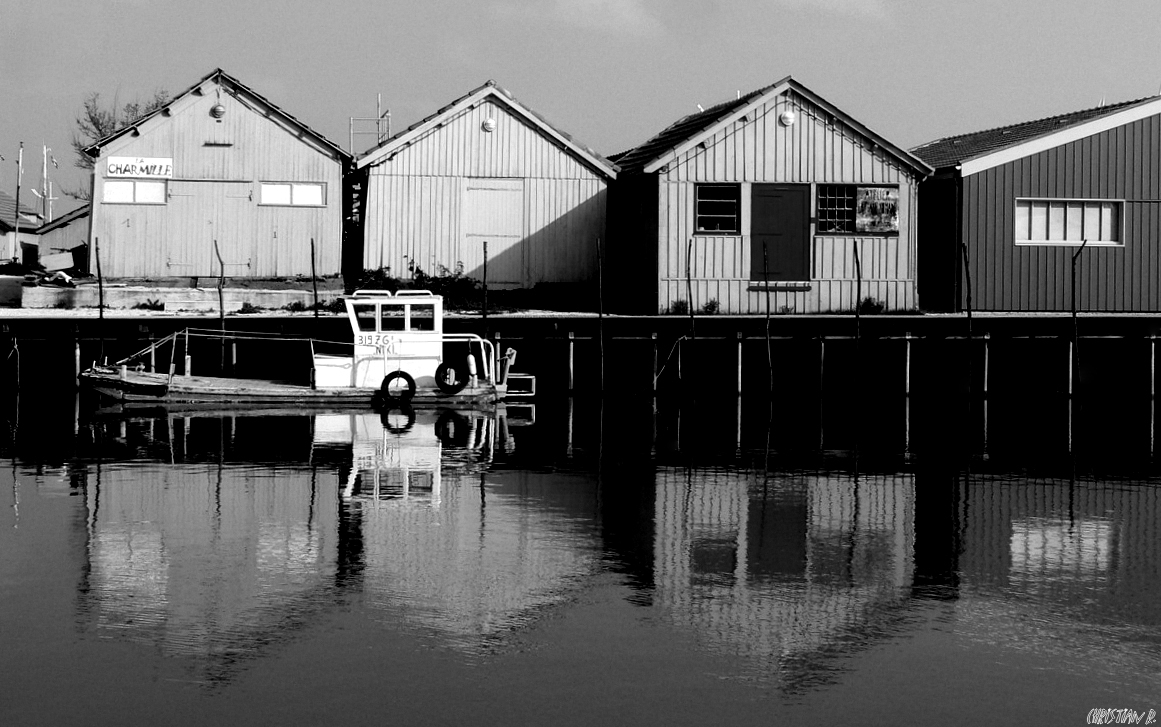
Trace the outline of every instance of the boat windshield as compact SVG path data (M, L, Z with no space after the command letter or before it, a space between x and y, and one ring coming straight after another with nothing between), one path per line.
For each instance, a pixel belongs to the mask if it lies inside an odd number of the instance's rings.
M353 303L352 308L359 331L368 332L374 332L376 329L376 315L374 303Z

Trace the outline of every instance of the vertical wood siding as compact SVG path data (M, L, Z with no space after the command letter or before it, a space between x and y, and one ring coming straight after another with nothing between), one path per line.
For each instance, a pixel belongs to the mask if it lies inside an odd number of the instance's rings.
M1161 166L1156 155L1161 146L1161 116L1153 116L975 174L964 179L964 221L962 233L969 252L974 307L987 310L1066 311L1071 309L1071 271L1074 246L1015 245L1015 201L1018 197L1123 200L1122 247L1086 247L1077 260L1076 309L1102 311L1161 311Z
M191 95L174 103L170 117L159 116L143 126L140 137L126 136L105 147L96 163L92 234L100 240L103 274L124 277L215 276L219 271L212 240L218 239L228 276L268 277L311 274L311 237L315 242L315 266L319 275L340 273L342 238L342 163L318 149L255 102L243 101L224 91L219 96L211 90L203 96ZM112 156L173 157L174 177L169 183L170 200L164 205L103 204L106 159ZM325 185L325 207L289 207L259 206L261 182L319 182ZM227 109L220 123L211 117L208 110L218 102Z
M692 287L692 305L696 310L715 299L722 313L750 314L764 313L768 296L771 310L802 313L847 309L855 305L857 282L854 248L857 244L862 264L862 294L883 301L889 309L909 309L916 306L915 280L916 182L912 172L897 163L824 110L797 96L791 101L782 94L672 163L660 175L659 206L659 312L667 309L677 300L688 300L687 287ZM815 236L813 222L810 227L811 269L810 291L751 290L750 247L750 199L752 183L810 183L811 217L815 215L817 184L898 184L900 217L898 236ZM694 234L695 184L704 182L741 183L741 235ZM799 117L789 128L778 123L778 115L791 107ZM687 282L687 249L691 236L693 243Z
M457 115L369 169L363 265L367 268L389 267L395 275L407 276L409 260L430 273L444 267L453 270L462 262L466 275L482 278L479 251L466 249L462 201L469 179L524 179L524 240L505 254L519 255L518 265L524 271L519 285L527 287L544 282L588 282L596 277L595 240L605 234L607 182L537 130L499 104L486 101ZM496 120L495 132L484 132L480 126L489 118Z

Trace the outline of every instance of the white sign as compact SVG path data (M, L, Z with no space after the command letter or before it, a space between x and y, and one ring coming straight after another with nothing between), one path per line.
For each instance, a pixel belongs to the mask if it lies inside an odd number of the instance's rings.
M173 158L114 157L109 157L107 164L107 177L173 178Z

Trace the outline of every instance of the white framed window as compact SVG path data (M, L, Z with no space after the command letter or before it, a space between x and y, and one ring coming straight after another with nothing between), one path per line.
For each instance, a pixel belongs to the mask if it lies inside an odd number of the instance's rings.
M1080 245L1086 241L1089 246L1120 246L1124 244L1122 233L1124 200L1066 199L1017 199L1015 210L1015 241L1017 245Z
M285 206L303 206L320 207L325 205L325 184L319 183L265 182L260 182L260 205Z
M164 205L167 201L167 182L158 180L107 179L103 185L103 202L121 204L151 204Z
M740 233L740 184L695 184L695 230L699 233L713 232L735 234Z

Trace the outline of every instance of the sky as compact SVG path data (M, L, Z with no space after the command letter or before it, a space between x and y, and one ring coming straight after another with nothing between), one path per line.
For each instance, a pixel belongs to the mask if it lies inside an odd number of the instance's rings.
M900 147L908 148L943 137L1161 93L1161 60L1153 34L1161 25L1161 2L1150 0L856 0L537 0L269 0L259 3L231 0L4 0L0 70L0 189L15 193L17 146L25 145L24 189L39 186L42 144L49 146L60 167L49 172L57 189L87 187L87 173L75 168L71 141L85 97L94 92L117 103L183 91L219 67L332 141L348 149L350 117L374 116L379 93L397 132L491 79L559 128L605 156L631 148L686 114L790 76ZM64 197L54 207L58 215L79 204ZM357 153L373 144L372 136L356 136Z

